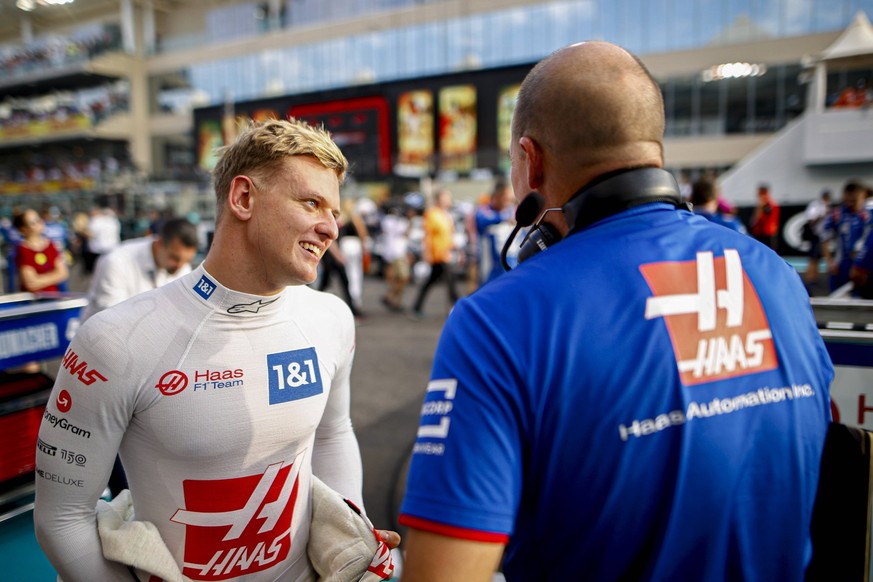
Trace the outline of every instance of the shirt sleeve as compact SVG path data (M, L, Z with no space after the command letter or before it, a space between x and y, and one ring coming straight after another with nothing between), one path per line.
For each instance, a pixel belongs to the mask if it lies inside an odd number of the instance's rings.
M830 239L834 237L835 232L835 227L834 214L830 211L825 218L822 224L821 230L823 238Z
M107 254L99 259L95 267L95 271L88 294L89 304L86 310L87 314L85 319L99 312L119 303L130 297L130 294L127 287L130 274L127 271L126 266L113 255Z
M873 271L873 228L869 228L860 250L855 259L854 263L856 267L869 271Z
M512 532L521 495L522 455L528 425L524 417L525 382L506 341L482 313L462 299L456 306L445 327L437 348L432 374L425 397L408 477L406 494L401 510L401 524L459 538L504 543Z
M316 431L313 455L313 473L329 486L362 508L364 507L362 491L363 471L359 447L353 428L350 415L350 378L355 351L354 322L350 311L346 307L342 313L342 335L337 370L332 380L327 404L320 423Z
M112 343L94 334L94 328L86 325L80 328L64 357L40 426L36 460L36 495L34 518L36 536L44 552L63 580L119 580L131 577L126 567L104 559L96 525L95 505L105 488L124 432L132 412L121 382L123 375L117 367L123 359L113 353Z

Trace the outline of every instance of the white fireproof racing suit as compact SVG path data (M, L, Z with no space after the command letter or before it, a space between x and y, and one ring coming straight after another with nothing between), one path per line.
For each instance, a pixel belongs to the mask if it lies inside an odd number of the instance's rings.
M224 288L201 267L181 279L96 315L81 327L65 355L38 436L35 523L40 545L65 581L131 579L126 567L104 560L95 522L95 504L106 485L117 451L125 467L138 520L153 522L185 575L193 580L311 580L315 575L305 555L310 523L310 481L313 472L333 488L362 507L362 474L360 454L349 417L349 380L354 354L354 322L350 311L339 298L304 287L290 287L273 297L247 295Z

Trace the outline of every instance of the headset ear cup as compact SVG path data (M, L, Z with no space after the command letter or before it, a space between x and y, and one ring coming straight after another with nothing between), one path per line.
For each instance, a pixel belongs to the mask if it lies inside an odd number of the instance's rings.
M521 263L529 258L561 240L562 236L556 227L548 223L541 223L530 233L521 247L518 254L518 262Z

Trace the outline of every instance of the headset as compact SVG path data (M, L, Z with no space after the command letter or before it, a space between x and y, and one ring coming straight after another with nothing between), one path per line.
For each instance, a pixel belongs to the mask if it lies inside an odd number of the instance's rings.
M542 195L532 191L519 205L516 211L516 224L503 247L500 258L504 270L510 270L506 257L511 245L521 228L532 226L521 243L518 258L519 264L563 239L557 228L543 220L549 211L562 211L573 233L607 217L639 205L657 202L669 203L678 209L690 210L692 206L683 200L675 179L671 173L660 168L645 167L619 170L599 177L575 193L568 202L561 207L543 209L545 204Z

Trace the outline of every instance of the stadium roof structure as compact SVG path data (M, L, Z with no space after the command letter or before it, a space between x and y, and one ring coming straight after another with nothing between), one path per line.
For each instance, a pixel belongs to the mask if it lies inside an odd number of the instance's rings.
M863 11L859 11L855 16L852 22L833 43L819 54L818 60L827 62L830 69L834 65L852 67L873 63L873 26Z

